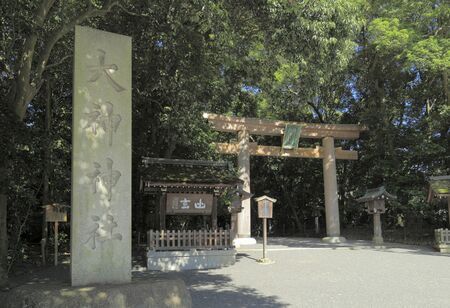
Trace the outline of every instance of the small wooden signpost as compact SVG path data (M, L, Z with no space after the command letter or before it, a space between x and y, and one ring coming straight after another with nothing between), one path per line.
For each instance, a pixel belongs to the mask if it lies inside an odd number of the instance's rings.
M44 206L46 222L54 222L54 255L55 253L54 261L54 265L57 266L58 264L58 232L59 222L67 222L67 205L57 204L59 203L49 204Z
M271 260L266 257L267 235L267 218L272 218L273 214L273 205L276 201L276 199L271 198L265 195L254 199L257 202L258 206L258 217L263 219L263 258L258 260L259 263L272 263Z

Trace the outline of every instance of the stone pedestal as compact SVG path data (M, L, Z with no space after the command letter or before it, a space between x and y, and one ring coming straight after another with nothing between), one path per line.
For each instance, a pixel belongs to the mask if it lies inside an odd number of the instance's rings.
M373 242L378 245L383 244L382 230L381 225L381 220L380 213L378 212L373 214L374 231Z
M193 249L188 251L149 251L147 254L147 269L150 270L167 272L170 271L179 271L201 269L210 269L233 265L236 260L236 250L232 249L228 250L197 250Z
M322 237L322 242L326 243L335 244L346 242L346 238L344 237L324 237L323 239Z
M434 247L441 253L450 253L450 245L444 244L435 244Z
M327 237L322 240L325 242L334 243L338 243L346 239L340 236L340 223L339 218L338 195L337 189L336 166L336 161L334 143L334 138L330 137L325 137L323 140L323 148L324 154L323 163L324 185L325 204L326 224Z
M253 245L257 244L256 239L254 238L248 237L244 237L246 238L235 238L233 241L233 245L237 248L239 248L241 246Z
M3 305L0 307L9 308L37 307L54 308L77 308L81 307L98 308L124 308L147 307L157 307L192 308L192 300L188 289L183 281L184 280L165 277L152 277L145 273L141 274L132 283L112 285L96 285L81 287L72 287L65 282L46 281L46 283L37 283L34 281L15 287L7 292L0 292L0 301Z
M131 98L131 38L86 27L77 26L75 32L73 111L72 197L71 246L71 278L73 287L95 283L123 283L131 281Z

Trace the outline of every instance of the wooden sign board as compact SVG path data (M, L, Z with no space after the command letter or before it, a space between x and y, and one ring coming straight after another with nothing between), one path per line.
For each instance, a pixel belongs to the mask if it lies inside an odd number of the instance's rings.
M45 211L46 221L49 222L67 222L67 211L65 207L63 206L55 205L51 204L45 206Z
M175 193L167 193L166 214L169 215L185 214L190 215L211 215L212 211L213 201L213 194L197 194Z
M268 200L260 200L262 201L258 201L258 214L259 218L272 218L273 214L273 203Z
M366 203L366 211L371 214L378 213L385 213L386 210L385 205L385 200L383 199L379 199L367 202Z

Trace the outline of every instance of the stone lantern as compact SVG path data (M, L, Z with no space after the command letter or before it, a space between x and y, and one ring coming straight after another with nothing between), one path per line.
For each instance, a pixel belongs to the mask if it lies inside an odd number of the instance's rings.
M231 204L228 208L228 210L231 215L231 229L233 241L234 245L238 246L238 244L234 242L237 232L237 215L242 212L243 208L242 203L242 201L250 198L254 195L250 193L243 190L242 185L237 185L237 188L233 190L229 193L231 196Z
M441 176L431 176L428 181L430 185L428 199L429 204L434 198L447 199L448 211L448 222L449 228L445 229L441 228L435 230L435 248L442 252L446 253L450 253L450 175L445 175Z
M387 192L384 186L376 188L367 190L364 196L363 196L355 201L361 203L365 203L366 209L368 213L373 215L374 231L373 242L378 245L383 243L382 231L381 224L380 214L385 213L385 201L391 199L395 199L397 197Z
M428 202L432 202L431 201L434 197L441 198L447 198L448 208L448 223L450 227L450 175L446 175L444 176L433 176L429 178L430 187L429 191Z

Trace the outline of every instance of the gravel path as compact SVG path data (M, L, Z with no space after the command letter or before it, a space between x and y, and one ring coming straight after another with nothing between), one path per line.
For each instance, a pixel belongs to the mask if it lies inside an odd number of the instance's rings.
M430 248L392 244L382 248L372 247L370 242L360 241L351 241L347 244L333 245L323 244L316 239L294 239L274 238L269 241L268 257L276 263L268 265L257 264L255 260L261 257L261 245L245 246L238 249L237 263L233 266L220 269L204 271L192 271L171 274L184 280L190 289L194 307L450 307L450 256L437 253Z

